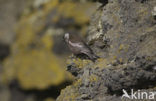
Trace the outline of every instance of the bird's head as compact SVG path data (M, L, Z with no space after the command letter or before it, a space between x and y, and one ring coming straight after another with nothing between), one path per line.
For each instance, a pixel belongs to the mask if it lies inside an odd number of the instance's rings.
M70 37L69 33L65 33L64 35L64 39L67 43L69 40L69 35Z

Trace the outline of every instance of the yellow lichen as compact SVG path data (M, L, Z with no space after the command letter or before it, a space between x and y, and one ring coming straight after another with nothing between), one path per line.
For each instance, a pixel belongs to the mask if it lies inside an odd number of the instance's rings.
M3 76L3 80L6 82L8 82L16 78L18 78L17 79L23 88L27 89L34 88L42 89L46 88L51 85L57 85L59 84L65 80L65 71L60 64L57 58L54 54L51 53L51 50L53 46L53 42L52 37L50 34L46 34L45 32L44 36L40 37L35 33L38 33L40 31L40 27L39 29L34 28L34 26L29 22L21 20L19 28L17 30L17 37L16 41L12 46L12 52L11 56L6 59L4 63L4 67L5 67ZM43 24L39 25L37 26L43 26L41 25Z
M49 49L50 50L53 45L52 39L51 35L47 34L41 39L41 40L43 44L44 46L45 44L45 49Z
M91 82L95 82L99 79L98 78L96 75L92 74L89 79Z
M119 47L119 51L120 51L124 49L124 45L122 43Z
M45 50L34 50L29 52L28 52L24 54L22 53L21 53L15 56L13 60L5 60L8 62L13 62L9 64L5 64L5 67L8 67L16 69L14 71L6 70L5 74L3 75L8 78L9 78L10 72L12 73L11 78L16 76L20 83L23 88L37 88L42 89L47 87L52 84L55 85L56 85L62 82L64 78L64 72L60 67L57 62L55 55L54 57L49 51L45 52ZM5 68L8 69L10 68Z
M60 95L57 99L57 101L75 101L76 97L78 97L79 93L78 94L78 89L74 86L69 86L67 87L63 90L62 90Z
M72 63L71 62L75 63L78 68L82 68L86 66L91 63L92 63L91 60L89 60L85 59L87 60L83 60L79 58L74 58L76 59L72 59L72 61L70 60L68 60L68 63Z
M95 68L98 67L102 68L106 67L109 62L109 61L106 60L108 59L101 58L100 59L99 58L94 66Z
M72 84L75 86L81 85L82 81L81 77L80 79L79 79L75 82Z
M123 61L123 58L119 58L120 63L124 62Z

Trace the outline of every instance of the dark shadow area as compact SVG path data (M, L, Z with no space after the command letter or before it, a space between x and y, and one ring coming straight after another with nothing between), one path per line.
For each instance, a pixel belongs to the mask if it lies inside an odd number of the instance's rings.
M65 88L67 86L72 84L72 81L66 81L61 84L57 86L50 86L49 88L42 90L35 89L27 90L22 89L19 84L17 80L14 80L9 86L11 93L11 101L22 101L29 96L33 96L35 99L35 101L42 101L46 99L47 98L52 98L56 99L60 94L61 90Z
M94 2L98 1L99 2L103 4L104 5L106 5L108 2L108 0L91 0Z
M154 17L154 20L156 20L156 14Z
M137 2L144 3L148 1L149 0L134 0Z
M4 60L4 58L6 58L10 53L10 49L9 45L4 44L0 43L0 61Z

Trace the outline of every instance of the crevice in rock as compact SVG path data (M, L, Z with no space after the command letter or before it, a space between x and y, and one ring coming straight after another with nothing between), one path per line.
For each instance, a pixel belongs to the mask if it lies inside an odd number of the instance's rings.
M156 15L152 18L154 18L155 21L156 19Z
M105 86L108 88L108 93L112 95L114 94L118 95L122 95L122 89L127 89L125 90L130 91L132 89L136 90L139 89L146 89L151 88L156 86L156 76L155 74L156 72L152 70L151 71L147 71L138 67L136 68L132 67L128 67L124 69L114 70L110 69L106 70L105 69L102 76L104 81ZM120 72L123 71L125 72Z
M10 46L9 45L0 43L0 61L3 61L10 53Z
M134 0L137 2L144 3L148 1L149 0Z
M107 3L108 5L108 0L92 0L93 2L97 1L103 4L104 7Z

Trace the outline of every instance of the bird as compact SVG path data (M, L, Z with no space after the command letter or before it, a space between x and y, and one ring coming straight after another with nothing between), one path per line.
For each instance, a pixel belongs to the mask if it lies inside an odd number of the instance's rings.
M77 35L68 33L65 33L64 35L64 39L67 45L73 54L77 56L77 55L81 55L84 54L88 56L88 58L94 62L100 57L95 54L94 53L91 48L87 45L81 37Z

